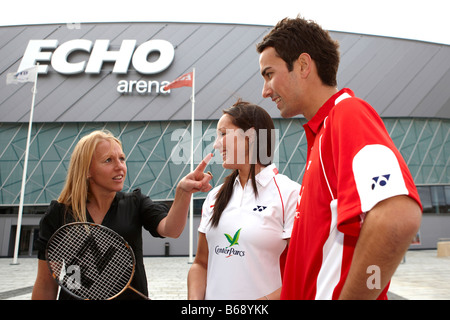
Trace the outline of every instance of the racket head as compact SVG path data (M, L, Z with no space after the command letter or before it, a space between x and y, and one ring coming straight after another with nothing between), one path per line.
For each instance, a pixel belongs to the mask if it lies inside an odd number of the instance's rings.
M61 288L76 298L87 300L109 300L115 298L127 289L134 275L135 269L135 257L132 249L122 237L114 231L104 226L93 223L75 222L61 226L49 239L46 250L46 260L52 276Z

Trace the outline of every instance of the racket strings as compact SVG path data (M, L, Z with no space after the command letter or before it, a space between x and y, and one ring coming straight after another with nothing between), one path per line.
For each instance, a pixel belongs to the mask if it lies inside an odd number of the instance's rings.
M70 292L85 299L108 299L119 294L129 283L134 271L134 256L121 237L105 228L100 228L94 225L78 224L72 224L71 226L55 234L54 238L50 241L48 251L48 262L54 276L61 286Z

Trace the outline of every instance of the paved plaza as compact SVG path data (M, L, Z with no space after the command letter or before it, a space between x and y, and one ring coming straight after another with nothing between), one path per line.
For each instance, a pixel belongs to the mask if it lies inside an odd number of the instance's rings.
M450 257L437 257L437 250L409 250L403 262L398 268L391 282L389 293L389 299L394 300L406 299L411 300L450 300ZM187 275L190 265L188 257L144 257L149 287L149 295L152 300L187 300ZM37 258L19 258L17 265L12 265L12 258L0 258L0 300L29 300L31 296L31 291L35 280L37 268Z

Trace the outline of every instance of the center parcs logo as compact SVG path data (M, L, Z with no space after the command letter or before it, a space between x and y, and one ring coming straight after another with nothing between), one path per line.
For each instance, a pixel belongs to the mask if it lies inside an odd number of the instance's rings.
M236 246L239 246L239 239L241 231L241 228L234 233L234 236L230 236L232 235L226 233L224 234L229 244L230 245L228 245L224 247L220 247L218 244L215 248L215 253L218 255L225 254L227 259L228 258L232 256L236 256L243 257L245 256L245 251L236 249L235 245Z

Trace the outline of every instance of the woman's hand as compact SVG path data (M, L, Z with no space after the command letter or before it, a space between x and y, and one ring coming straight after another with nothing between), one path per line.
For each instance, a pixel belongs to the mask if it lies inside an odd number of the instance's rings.
M212 174L208 171L206 174L204 171L207 165L211 159L214 154L210 153L204 158L200 164L196 167L194 171L190 173L179 181L177 189L181 189L183 191L191 193L200 192L208 192L213 187L209 184L212 178Z
M210 182L213 176L209 173L203 173L213 154L208 154L197 167L194 171L190 173L180 180L177 186L174 200L167 216L163 219L160 222L157 229L158 233L163 237L178 238L182 233L186 223L191 199L193 193L201 191L202 192L208 192L212 187L209 182Z

